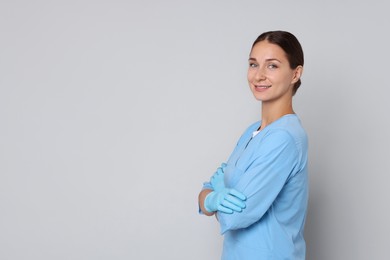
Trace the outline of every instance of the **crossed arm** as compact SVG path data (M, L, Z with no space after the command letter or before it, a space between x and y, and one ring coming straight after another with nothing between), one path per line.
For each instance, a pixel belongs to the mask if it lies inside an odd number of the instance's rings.
M208 216L212 216L216 211L222 212L227 214L231 214L234 212L240 212L246 207L245 203L246 197L241 193L234 189L226 188L224 181L224 169L227 165L223 163L217 170L211 178L209 183L211 186L211 188L206 188L201 191L198 199L200 208L203 213Z

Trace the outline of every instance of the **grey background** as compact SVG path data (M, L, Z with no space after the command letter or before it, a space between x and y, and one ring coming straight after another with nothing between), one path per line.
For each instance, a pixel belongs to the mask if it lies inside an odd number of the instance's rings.
M197 215L197 196L202 184L229 155L242 131L260 117L260 104L253 99L246 82L247 59L251 43L263 31L279 29L291 31L299 38L304 48L306 60L302 86L295 98L295 109L301 118L310 138L310 204L306 229L308 259L389 259L390 206L388 185L390 169L388 155L389 139L389 20L387 4L383 1L238 1L0 1L0 259L219 259L222 241L215 219Z

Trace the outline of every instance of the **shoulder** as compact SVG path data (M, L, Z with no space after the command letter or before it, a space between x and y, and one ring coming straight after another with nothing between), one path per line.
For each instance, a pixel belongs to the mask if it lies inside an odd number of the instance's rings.
M293 115L285 118L270 126L265 132L262 139L261 143L270 149L274 149L278 147L285 149L292 153L296 154L300 158L307 158L308 143L307 134L302 126L298 117Z
M260 141L260 145L264 147L265 146L271 148L279 147L282 146L284 147L291 146L291 148L294 148L296 142L294 137L288 129L282 128L271 128L273 129L269 129L265 130Z
M279 133L275 135L284 135L286 139L288 135L295 143L307 143L307 136L306 132L303 127L299 118L296 114L290 114L292 115L287 115L281 118L273 124L270 125L269 130L270 133Z

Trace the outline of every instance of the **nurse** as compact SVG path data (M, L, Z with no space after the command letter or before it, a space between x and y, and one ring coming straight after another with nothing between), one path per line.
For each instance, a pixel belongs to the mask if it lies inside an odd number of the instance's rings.
M250 89L257 100L261 101L261 119L248 127L240 138L227 162L222 164L208 182L204 184L199 196L199 204L201 212L208 216L216 215L224 239L222 260L305 259L304 227L308 201L308 178L307 161L308 145L307 136L298 116L293 109L292 99L300 86L304 62L302 47L294 35L285 31L270 31L262 34L253 42L248 61L248 72L247 76Z

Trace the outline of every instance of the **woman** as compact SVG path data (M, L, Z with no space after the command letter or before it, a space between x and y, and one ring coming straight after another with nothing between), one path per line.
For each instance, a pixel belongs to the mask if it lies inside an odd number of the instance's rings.
M261 121L252 124L243 134L226 164L223 164L205 185L199 195L199 203L200 209L205 215L210 216L216 214L224 239L222 259L226 260L231 259L246 260L257 259L305 259L305 253L304 226L307 208L308 196L307 150L308 146L307 137L298 117L294 112L292 104L292 98L301 84L304 60L302 48L295 36L288 32L282 31L272 31L261 34L253 44L249 57L248 80L250 88L255 98L262 102Z

